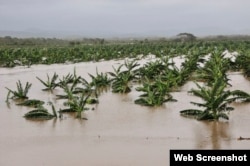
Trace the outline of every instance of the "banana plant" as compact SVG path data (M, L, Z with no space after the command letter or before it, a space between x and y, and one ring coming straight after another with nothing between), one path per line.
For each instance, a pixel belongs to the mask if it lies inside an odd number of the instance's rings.
M244 52L244 54L240 56L237 57L236 62L238 65L239 63L240 68L244 70L243 71L244 76L249 78L250 76L250 56L249 52Z
M148 106L159 106L163 104L165 102L172 101L176 101L172 96L170 93L170 85L168 82L164 82L160 79L158 78L155 82L151 82L148 80L145 82L144 82L142 87L139 87L135 89L138 91L144 92L141 96L140 94L140 98L135 100L135 104L138 104Z
M17 88L16 92L15 90L12 90L6 87L6 88L8 91L8 92L6 101L7 103L9 98L14 99L28 99L27 93L28 94L30 87L31 89L32 84L28 82L27 81L24 88L20 80L19 79L17 83L16 84ZM11 93L12 95L10 98Z
M225 89L227 85L224 81L223 78L217 78L214 83L210 86L202 86L196 83L198 89L193 89L189 92L196 96L202 99L203 101L202 103L194 102L190 102L193 104L199 107L203 107L205 109L188 109L180 111L180 115L186 116L193 117L199 120L217 120L220 118L226 119L228 120L229 118L228 113L235 109L232 107L227 105L235 101L249 101L250 96L249 94L239 90L229 91L231 90L225 90Z
M111 74L111 71L110 74L111 76L115 76L114 77L112 84L112 92L117 93L127 93L131 91L131 88L129 86L129 82L131 79L131 77L129 73L121 73L118 75Z
M64 75L62 79L58 79L60 80L58 84L60 86L62 84L68 84L73 83L74 84L81 83L82 77L81 76L77 76L75 67L74 69L74 73L73 74L69 73L65 76Z
M66 109L62 109L58 112L62 113L67 112L75 112L77 113L76 118L81 118L81 113L86 110L88 109L84 106L86 105L88 100L90 96L90 95L89 93L86 97L84 93L83 94L82 92L81 97L78 98L76 97L72 99L67 101L65 104L66 105L70 107Z
M28 99L30 100L26 100L22 102L17 104L17 105L24 106L35 107L36 108L44 104L44 101L39 100L35 99Z
M220 52L214 52L212 55L211 59L206 63L205 67L198 70L197 69L197 74L196 79L206 82L207 82L208 86L210 86L215 80L216 79L220 77L223 78L224 82L229 85L229 80L226 73L229 69L229 61L225 59L223 59L223 57Z
M136 78L136 76L133 70L135 67L139 65L133 61L131 62L125 62L125 64L122 64L116 69L113 67L114 72L107 72L114 78L110 79L112 80L112 91L115 93L127 93L131 91L131 88L129 86L129 82ZM121 69L124 65L126 68L126 70L122 71Z
M52 110L53 114L49 113L47 109L41 106L40 107L25 114L24 117L27 119L34 119L49 120L53 118L57 118L57 114L54 106L52 103Z
M47 88L41 90L45 91L49 91L48 90L52 91L54 89L58 86L58 82L57 84L56 81L58 77L58 76L55 72L51 79L50 78L48 74L47 75L47 81L44 81L38 77L35 77Z
M96 76L95 76L91 74L88 75L91 77L92 81L90 83L91 86L95 86L96 88L100 88L109 86L111 82L111 79L109 78L107 73L106 73L101 72L100 74L96 68Z
M84 86L79 87L75 87L73 91L72 90L73 94L79 94L79 93L81 94L82 93L86 95L90 94L92 96L94 96L94 98L90 98L94 100L92 101L96 100L96 104L98 101L99 89L95 86L94 86L91 81L90 84L86 79L82 78L81 80L81 84Z
M68 99L70 100L74 98L74 88L76 87L77 83L78 82L74 82L70 87L65 80L65 83L63 80L60 84L60 87L64 90L65 94L61 95L56 95L57 99Z
M139 65L136 60L131 61L127 60L125 60L124 65L126 68L127 72L130 72L132 75L133 70L138 66L139 66Z
M160 60L156 60L156 61L153 62L153 61L148 62L142 67L138 69L137 74L138 72L141 78L153 80L155 77L161 75L164 70L166 69L166 65Z
M168 85L171 90L171 91L175 91L176 90L185 83L186 83L187 79L185 74L184 73L186 72L185 68L179 69L173 64L172 66L171 64L171 68L165 68L165 69L160 76L158 76L162 81L167 82L168 82ZM186 76L189 77L189 76L190 75Z
M190 53L185 57L187 58L182 64L180 69L178 70L177 70L179 74L178 75L179 79L178 81L178 85L181 86L185 84L192 76L192 74L196 71L198 67L197 68L197 64L199 57L198 59L199 54L196 52L192 52Z

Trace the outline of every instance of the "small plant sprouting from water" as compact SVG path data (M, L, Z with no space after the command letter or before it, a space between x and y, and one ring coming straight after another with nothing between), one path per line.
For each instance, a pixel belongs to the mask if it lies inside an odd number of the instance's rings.
M64 81L60 83L60 87L63 89L66 94L62 95L56 95L57 97L57 99L69 99L69 100L73 99L74 96L72 95L74 95L73 92L74 89L77 84L75 83L74 82L71 86L67 85L67 82L64 82Z
M90 83L91 86L96 86L94 87L99 88L108 87L106 86L110 85L111 80L108 78L108 74L106 73L101 72L100 74L96 68L96 76L89 74L90 78L91 76L92 81Z
M60 110L60 113L67 112L75 112L77 113L76 118L81 118L81 113L87 109L85 106L86 105L88 100L90 96L90 95L89 93L86 97L83 92L80 97L76 96L70 100L69 99L66 103L65 101L65 105L69 106L69 108Z
M8 91L6 102L8 103L8 100L11 99L28 99L27 93L28 94L30 87L31 89L32 84L28 82L27 81L24 88L20 80L16 83L17 88L16 92L15 90L12 90L6 87L6 88ZM11 95L13 96L10 96Z
M72 74L68 73L65 77L64 75L62 79L58 79L60 80L58 84L59 86L63 83L64 84L70 84L70 83L74 84L81 83L82 77L81 76L77 76L75 67L74 69L74 73Z
M56 81L58 77L58 76L55 72L54 74L51 79L47 73L47 81L44 81L38 77L35 77L47 88L41 90L45 91L50 90L51 91L57 87L58 85L56 82Z

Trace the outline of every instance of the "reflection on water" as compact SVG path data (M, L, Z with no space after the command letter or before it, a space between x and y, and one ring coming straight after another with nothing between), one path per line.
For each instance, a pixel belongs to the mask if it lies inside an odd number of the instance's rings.
M199 125L203 126L201 127L196 127L195 130L197 145L196 143L196 148L199 149L221 149L222 147L223 146L227 146L225 147L230 148L230 141L232 137L229 126L229 122L220 122L214 121L208 122L204 121L206 122L199 122ZM226 145L222 145L223 144L224 144Z
M71 65L52 65L48 66L40 65L27 68L1 69L0 72L0 140L0 165L6 165L10 166L21 165L31 166L36 165L43 165L50 166L59 165L63 166L70 165L108 165L117 165L117 163L122 163L119 165L152 165L156 163L160 166L163 165L168 165L168 155L170 149L233 149L250 148L250 141L237 141L238 136L249 137L250 113L249 104L240 105L234 104L235 110L230 115L230 121L214 122L207 122L181 117L179 111L185 109L195 107L189 102L199 100L186 92L196 85L191 82L189 82L181 88L181 92L174 92L173 96L178 102L165 103L162 107L147 107L134 104L134 100L142 93L134 91L135 85L133 85L133 91L128 94L114 94L108 89L101 91L99 98L99 104L95 105L89 106L90 109L82 114L89 120L76 119L74 114L64 114L62 119L54 119L47 121L36 121L26 120L22 116L32 108L15 106L15 102L11 101L9 106L5 102L7 91L4 87L16 88L16 81L31 82L32 86L29 94L30 98L43 100L47 102L52 101L55 105L57 110L64 107L63 101L54 99L56 94L61 94L63 90L55 89L53 93L41 91L43 86L36 78L46 79L46 74L52 75L55 72L61 76L72 73L75 67L77 74L89 80L88 72L95 75L97 66L99 72L113 71L112 67L124 61L107 61L109 62L87 63L82 63ZM250 83L245 78L238 74L230 75L232 88L238 88L250 92Z

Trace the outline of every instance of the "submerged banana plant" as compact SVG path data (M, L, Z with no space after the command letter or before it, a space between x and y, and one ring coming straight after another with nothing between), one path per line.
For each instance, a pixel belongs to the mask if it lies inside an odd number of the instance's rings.
M96 70L96 76L89 74L90 78L91 76L92 81L90 83L91 86L95 86L96 88L100 88L109 86L111 81L108 77L108 74L106 73L99 73L97 69Z
M56 81L58 77L58 76L55 72L51 79L50 78L48 74L47 75L47 81L44 81L38 77L35 77L47 88L41 90L45 91L50 90L51 91L57 87L58 85L56 82Z
M38 107L44 104L44 101L39 100L35 99L28 99L30 100L26 100L22 102L17 104L17 105L24 106L28 106L37 108Z
M53 114L49 113L47 109L43 107L42 106L25 114L24 117L28 119L33 119L44 120L48 120L53 118L57 118L57 114L54 106L52 103L52 110Z
M28 92L32 85L32 84L28 82L27 81L25 86L24 88L20 80L16 83L17 89L16 91L10 89L6 87L6 88L8 91L8 92L6 101L7 103L9 98L14 99L28 99L28 95L27 97ZM10 98L11 93L12 95Z
M135 100L135 104L138 104L148 106L159 106L163 104L165 102L172 101L176 101L172 96L170 93L170 85L168 82L164 82L158 78L155 82L150 82L148 79L147 81L143 83L143 87L139 87L135 90L144 92L140 97L139 99Z
M131 88L129 86L129 82L136 78L136 76L133 70L135 67L139 65L135 61L129 62L125 61L125 64L120 65L116 70L113 66L113 68L114 72L107 72L113 77L112 80L112 91L115 93L127 93L131 91ZM126 68L126 70L122 71L121 69L124 65Z
M197 71L197 76L196 76L198 80L205 81L207 84L209 86L214 83L215 79L219 78L219 77L223 78L224 82L229 85L229 80L226 74L226 73L229 69L229 61L225 59L222 57L220 52L213 52L213 53L210 60L206 63L205 67L198 70Z
M235 109L227 104L229 104L235 101L237 101L248 102L250 98L249 94L239 90L229 91L231 90L225 90L227 84L225 83L223 78L219 78L215 80L215 81L212 85L208 87L197 84L198 89L193 89L189 92L196 96L202 99L203 101L202 103L194 102L190 102L193 104L199 107L203 107L205 109L199 110L201 109L188 109L180 111L180 114L184 116L193 117L199 120L217 120L221 118L229 120L228 113L231 111Z
M65 77L64 75L62 79L58 79L60 80L58 84L59 84L60 87L61 85L62 84L70 84L70 83L74 84L81 83L82 77L81 76L77 76L75 67L74 69L74 73L72 74L68 73Z
M64 104L69 106L70 107L66 109L62 109L58 112L62 113L69 112L75 112L77 113L76 118L81 118L81 113L86 110L88 109L84 107L86 106L84 105L86 105L88 100L90 96L90 94L86 96L82 93L81 97L77 98L79 97L72 98L74 99L69 100Z
M76 88L77 83L76 82L71 85L72 86L67 85L67 82L61 82L60 85L60 87L64 90L65 94L61 95L56 95L57 99L68 99L70 100L74 98L74 91L73 93L75 86Z
M243 68L243 74L244 76L249 78L250 76L250 57L249 53L245 53L245 55L238 56L237 60L236 58L237 65L238 63L241 68L242 70Z
M152 80L156 77L162 74L162 73L166 68L167 67L166 64L162 63L164 62L160 60L155 60L157 61L152 61L148 62L142 67L140 67L137 71L137 72L141 78Z

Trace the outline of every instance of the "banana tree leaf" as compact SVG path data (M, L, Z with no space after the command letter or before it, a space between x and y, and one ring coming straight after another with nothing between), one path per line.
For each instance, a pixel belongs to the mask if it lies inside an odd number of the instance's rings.
M71 108L66 108L68 109L62 109L58 112L62 113L65 113L76 112L76 110Z
M200 120L216 120L220 117L214 117L213 115L206 111L203 112L203 113L199 115L197 119Z
M48 120L54 118L55 116L49 113L47 110L43 109L36 109L38 110L33 110L25 114L24 117L28 119L41 119Z
M26 106L37 107L44 104L44 101L33 99L29 99L31 100L27 100L23 102L16 104L17 105Z
M138 98L140 99L137 99L133 102L136 104L147 106L153 106L155 105L151 102L143 98Z
M224 113L220 113L218 116L219 118L223 118L224 119L229 120L229 119L228 115Z
M90 99L87 99L86 103L89 104L95 104L99 103L98 99L92 98L88 98Z
M56 95L57 98L55 99L69 99L69 96L67 95Z
M188 109L180 111L180 114L186 116L184 115L189 116L197 116L202 114L203 112L203 111L195 109Z

